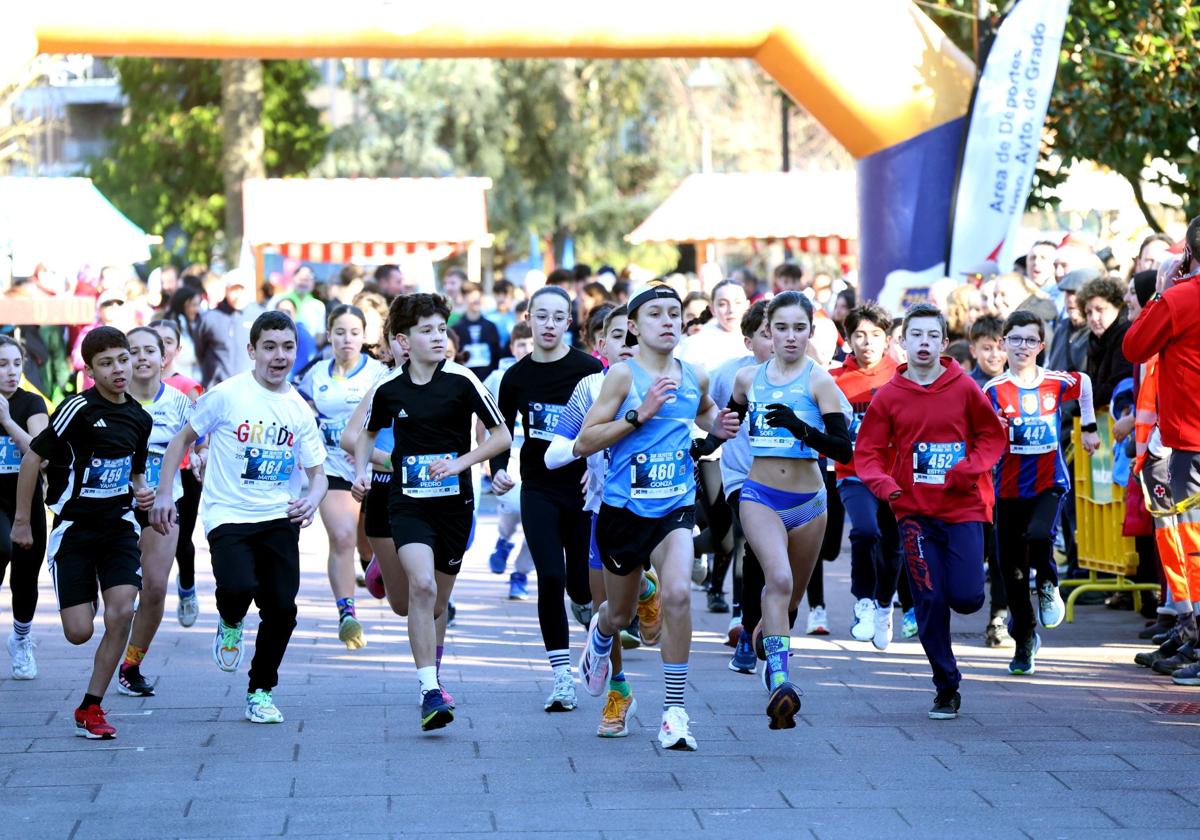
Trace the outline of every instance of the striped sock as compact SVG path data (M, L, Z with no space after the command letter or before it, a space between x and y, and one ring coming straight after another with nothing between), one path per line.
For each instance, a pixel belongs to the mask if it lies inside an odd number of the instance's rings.
M139 647L133 644L129 644L126 651L122 668L134 666L139 666L146 654L148 647Z
M339 621L343 619L348 615L356 617L355 600L352 596L348 598L340 598L336 600L336 603L339 615Z
M790 637L781 635L763 636L763 644L767 655L766 662L769 686L772 691L788 679L788 661L790 645Z
M645 601L650 599L654 594L657 588L648 576L643 575L639 595L639 601Z
M593 637L593 650L601 657L607 656L611 651L613 643L614 637L606 635L597 626Z
M14 635L19 638L27 636L31 633L32 621L26 622L21 622L14 619L12 623Z
M569 649L561 649L547 651L547 655L552 668L556 671L564 668L570 670L570 654Z
M688 663L664 663L663 668L665 683L665 691L663 703L664 710L673 706L684 707L684 694L688 672Z

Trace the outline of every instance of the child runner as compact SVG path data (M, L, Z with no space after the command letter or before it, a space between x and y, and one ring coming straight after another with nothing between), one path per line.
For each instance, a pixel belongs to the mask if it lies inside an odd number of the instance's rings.
M683 703L691 638L690 587L696 482L690 454L692 421L724 440L736 435L738 420L732 411L718 409L708 396L707 375L673 358L682 330L682 301L673 289L657 284L639 293L629 302L629 326L638 344L638 357L612 367L586 420L575 451L583 457L607 448L611 458L605 481L603 500L596 522L596 541L604 567L606 600L592 620L580 665L586 691L598 696L608 680L613 637L633 620L642 586L642 569L657 568L668 633L661 647L666 690L659 739L662 748L692 750L697 747Z
M547 711L572 711L577 705L569 652L569 626L563 598L564 590L574 603L588 604L591 600L587 569L592 517L584 508L579 489L586 467L581 461L559 470L549 470L544 458L565 405L580 380L603 369L600 361L563 343L571 322L571 299L560 287L546 286L533 294L528 311L535 345L532 353L510 367L502 379L498 402L511 434L518 412L527 438L522 450L521 516L538 578L538 617L546 651L554 677L553 688L543 707ZM501 497L515 486L507 471L510 451L506 449L491 460L493 491Z
M253 723L281 723L284 717L272 699L279 669L297 620L296 597L300 583L299 531L311 523L328 486L322 466L327 454L310 409L288 381L296 356L297 334L294 322L282 311L267 311L252 323L248 350L254 368L224 381L200 397L186 423L171 441L165 453L151 523L163 535L174 526L176 515L170 491L186 450L202 435L209 443L201 513L211 552L219 618L212 648L215 663L222 671L235 672L243 659L243 621L252 602L258 605L260 618L246 696L245 717ZM302 494L298 465L308 476L308 491Z
M591 375L580 381L571 396L556 428L554 440L547 449L545 460L548 467L557 469L578 459L573 450L587 414L600 392L605 373ZM628 718L636 713L637 703L622 667L622 644L611 647L611 671L607 696L597 731L599 737L623 737L628 735ZM584 508L592 514L591 545L589 552L589 578L594 610L598 611L605 599L603 566L595 540L595 517L600 508L608 466L605 450L600 450L587 457L587 485ZM633 358L636 348L626 343L628 325L627 308L623 305L609 310L600 329L593 332L597 337L597 349L610 366ZM656 574L651 570L645 572L636 607L639 641L649 645L657 644L661 630L661 607Z
M300 394L315 410L327 455L325 466L329 488L320 506L321 517L328 535L329 551L327 571L338 614L338 638L351 650L361 649L367 643L355 610L355 553L360 507L350 493L355 470L351 459L340 446L340 439L350 416L385 372L384 366L363 351L366 320L363 311L353 305L341 304L332 309L327 320L327 335L334 355L329 361L321 360L311 366L297 387Z
M860 613L870 618L855 625L851 634L857 639L870 638L877 650L886 650L893 636L893 604L901 568L901 558L895 518L888 503L875 497L857 476L852 461L836 466L838 492L850 520L851 568L851 589L856 601L856 619ZM853 440L875 393L892 378L898 365L886 354L891 315L877 304L866 304L851 311L844 322L852 351L841 367L830 372L854 410L850 433ZM859 629L859 624L867 624L871 634Z
M937 693L928 717L939 720L956 718L961 704L960 678L950 639L950 610L965 614L976 612L984 603L982 524L992 519L993 495L991 471L1006 445L1005 430L982 392L953 359L939 355L948 347L946 318L935 306L920 303L907 312L900 330L908 361L876 394L860 426L855 453L856 472L876 498L889 500L896 514L902 538L922 646L931 665Z
M31 519L33 543L27 548L14 544L10 536L16 513L18 475L23 457L29 450L31 441L47 427L49 419L45 402L42 397L20 388L25 357L23 346L11 336L0 336L0 583L8 570L12 612L12 631L7 641L13 679L22 680L35 679L37 671L31 627L38 599L38 578L46 548L46 523L41 479L37 478L31 509L39 514Z
M436 655L437 632L435 619L444 614L472 532L474 500L470 468L512 445L503 417L487 390L465 366L446 360L447 326L450 310L444 298L436 295L418 294L395 299L390 310L387 329L408 353L408 360L399 373L376 388L366 427L355 444L356 491L363 496L371 486L371 456L378 432L390 426L394 432L394 447L390 461L399 468L390 485L389 512L392 537L408 586L408 633L423 697L420 718L422 730L440 729L454 720L453 708L438 682ZM481 416L490 436L484 444L471 451L472 416Z
M996 526L999 566L1002 571L1010 617L1007 625L1017 649L1009 665L1010 674L1033 674L1040 641L1029 596L1031 568L1037 576L1038 618L1047 630L1059 626L1066 612L1059 590L1053 548L1055 528L1063 496L1070 484L1059 442L1062 403L1078 400L1082 422L1082 446L1090 454L1100 445L1088 374L1051 371L1038 366L1037 359L1044 346L1044 323L1032 312L1018 309L1009 316L1003 327L1009 369L986 384L983 391L1007 427L1008 446L997 469L997 505Z
M179 531L175 555L178 564L177 589L177 619L182 627L194 626L199 614L199 604L195 586L195 548L193 536L198 515L202 488L204 450L192 450L186 457L179 474L184 494L176 503ZM165 350L162 381L183 393L194 403L204 391L200 383L180 373L174 372L174 366L179 350L181 338L179 323L173 319L152 321L150 325L162 338Z
M749 415L748 432L752 466L740 492L740 517L748 540L758 558L765 579L761 624L762 644L766 657L762 679L770 694L767 709L770 729L793 729L801 694L789 680L788 658L792 617L805 591L823 540L826 515L826 489L818 459L822 454L844 464L853 457L849 432L850 406L830 375L806 354L813 321L813 304L799 292L790 291L779 294L767 305L767 319L773 346L773 358L758 366L743 369L736 375L729 405L740 417Z
M140 666L161 623L167 587L180 533L177 527L164 536L149 526L147 511L135 511L140 531L142 589L124 659L118 674L118 692L128 696L155 696L154 683L141 675ZM132 378L127 389L128 396L135 400L150 414L153 424L148 446L148 457L145 478L148 489L157 490L163 456L171 439L185 424L193 402L180 391L161 381L165 349L159 332L148 327L138 327L127 333L132 360ZM177 472L171 491L171 498L177 503L183 494L182 480Z
M40 469L48 463L47 501L57 517L48 541L49 564L66 639L79 646L91 639L96 611L97 581L104 604L104 633L96 652L88 687L74 715L76 734L91 739L113 739L117 730L108 723L100 702L124 651L134 613L134 601L141 586L139 530L132 508L134 501L145 510L154 498L145 481L147 450L153 420L137 402L126 396L131 370L128 340L119 329L104 326L87 333L80 348L93 387L59 405L47 427L32 440L20 466L11 541L27 549L34 545L33 517L44 517L43 509L32 510Z

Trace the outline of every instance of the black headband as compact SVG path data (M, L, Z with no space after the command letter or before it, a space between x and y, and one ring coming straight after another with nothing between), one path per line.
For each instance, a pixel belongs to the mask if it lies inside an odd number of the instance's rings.
M672 299L682 305L680 297L674 289L664 284L660 284L649 287L636 295L628 303L628 318L633 319L639 307L653 300L660 299Z

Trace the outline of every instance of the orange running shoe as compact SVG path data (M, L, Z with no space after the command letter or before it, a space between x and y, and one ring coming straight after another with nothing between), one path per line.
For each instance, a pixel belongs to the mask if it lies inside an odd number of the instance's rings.
M645 645L655 645L660 638L662 627L662 619L661 598L658 578L654 570L650 569L644 572L645 577L653 587L653 591L645 598L639 597L637 605L637 615L639 623L641 640Z

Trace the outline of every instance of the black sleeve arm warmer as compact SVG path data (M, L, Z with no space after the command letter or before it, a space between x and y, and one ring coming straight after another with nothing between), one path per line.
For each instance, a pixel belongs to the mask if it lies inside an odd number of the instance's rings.
M735 412L740 422L743 422L748 411L748 403L738 403L735 398L731 395L727 408Z
M842 464L848 464L853 458L853 447L845 417L841 412L822 414L825 427L824 433L814 428L804 438L805 443L820 453Z
M694 460L698 460L704 457L714 454L724 441L723 439L715 437L710 432L704 439L693 439L691 446L691 455Z

